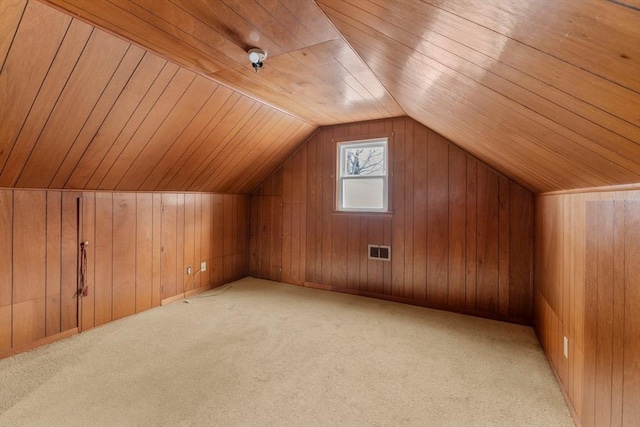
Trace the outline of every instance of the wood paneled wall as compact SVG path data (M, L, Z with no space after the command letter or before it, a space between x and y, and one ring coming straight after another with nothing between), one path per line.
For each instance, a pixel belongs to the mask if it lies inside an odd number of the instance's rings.
M246 196L196 193L131 193L83 192L83 239L90 242L88 253L88 273L89 295L83 298L82 311L82 330L160 305L163 300L173 299L245 276L247 269L247 216L248 208ZM206 262L206 271L201 271L201 262ZM193 272L187 274L189 266Z
M636 314L640 306L640 191L596 192L539 196L536 200L536 250L535 327L544 350L572 407L575 420L584 426L635 426L640 418L640 322ZM564 337L568 337L568 357L563 356Z
M80 193L27 190L0 190L0 358L16 349L26 348L30 343L40 341L44 342L48 339L77 329L78 308L77 293L78 272L77 257Z
M156 193L74 192L47 190L0 190L0 325L0 357L43 342L49 337L77 329L84 330L157 306L166 301L201 291L244 276L247 272L247 235L248 197L244 195L228 195L205 193ZM88 241L87 261L87 276L88 294L77 301L78 279L78 249L80 241ZM200 271L201 262L206 262L206 271ZM192 274L187 274L187 267L192 267Z
M533 198L530 192L501 175L434 132L408 117L321 128L252 194L251 200L249 265L251 274L259 277L406 302L530 324L532 314ZM389 135L390 165L390 204L394 212L387 214L334 213L336 140L369 138ZM392 245L392 262L367 259L367 244Z

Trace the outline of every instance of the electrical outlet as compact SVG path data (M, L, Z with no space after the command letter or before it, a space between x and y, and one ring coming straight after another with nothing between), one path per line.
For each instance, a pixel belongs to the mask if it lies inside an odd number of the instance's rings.
M565 359L566 358L568 358L569 348L569 342L568 337L565 336L564 339L564 347L563 351Z
M207 271L207 267L206 262L201 262L201 264L200 271L203 272Z

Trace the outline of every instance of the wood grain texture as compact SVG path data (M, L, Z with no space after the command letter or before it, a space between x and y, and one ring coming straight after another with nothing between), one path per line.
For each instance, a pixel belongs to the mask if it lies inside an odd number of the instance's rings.
M173 297L182 298L189 292L199 292L243 277L247 274L248 232L248 197L244 195L224 195L204 193L164 193L37 190L4 190L0 191L0 245L3 255L0 259L0 346L3 356L18 350L48 342L45 338L55 337L73 330L84 331L120 318L160 305L163 298L160 286L175 290ZM86 284L89 292L78 301L80 241L88 241ZM196 279L182 280L182 265L193 265ZM201 262L207 262L207 275L197 271ZM188 252L183 258L178 257L178 248L181 253ZM223 230L225 219L230 229ZM183 236L179 248L177 236ZM226 204L214 202L226 200Z
M266 67L258 74L245 65L215 73L214 77L220 81L272 103L317 125L325 125L403 115L403 111L374 75L343 39L334 39L269 58ZM308 98L311 102L300 101Z
M319 4L350 44L369 66L409 116L440 133L488 164L537 192L552 188L561 189L639 182L640 124L636 113L639 104L640 35L635 11L615 3L559 1L552 8L532 7L525 2L507 3L498 1L470 2L462 0L425 2L414 0L392 3L375 0L320 0ZM597 15L608 19L595 20Z
M465 306L466 302L465 275L466 233L466 177L467 169L465 153L454 145L449 145L448 209L448 237L449 241L448 266L448 281L449 285L448 304L452 306Z
M640 418L640 409L638 403L640 399L640 323L634 311L640 306L640 290L638 284L640 280L640 268L637 262L640 257L640 199L640 194L636 191L635 200L625 202L624 222L625 246L624 273L625 277L624 294L624 317L623 358L624 362L623 371L622 420L624 426L630 426Z
M157 256L152 256L152 307L158 307L161 303L161 257L156 254L161 254L162 246L162 196L159 192L152 195L152 246L153 253Z
M77 137L98 99L102 96L106 85L126 52L127 44L100 31L93 31L74 67L60 95L57 99L44 127L32 145L32 149L15 181L16 187L31 187L48 188L58 168L62 164L71 145L78 142ZM74 117L72 121L67 118Z
M578 423L585 426L633 426L637 419L637 403L640 399L640 391L638 387L636 334L639 322L626 313L637 303L637 224L640 217L639 190L617 192L611 191L563 194L538 197L536 203L536 288L535 293L536 331L552 366L557 373L576 415ZM565 335L569 340L569 356L565 358L562 351L562 342ZM562 267L563 274L558 274L557 260L563 260ZM631 338L626 340L628 330Z
M5 351L9 350L12 345L11 341L12 333L12 315L11 311L13 302L12 292L13 282L13 200L14 192L10 190L0 190L0 251L4 256L0 257L0 270L2 273L0 276L0 350Z
M258 277L281 280L300 285L310 283L328 289L357 293L524 323L532 322L533 199L530 192L491 169L424 126L406 117L322 128L302 146L251 195L249 273ZM394 211L387 214L362 214L334 212L336 141L372 138L388 135L390 151L390 204ZM392 246L391 262L367 259L367 244L388 244ZM304 230L295 222L305 209ZM305 266L302 277L293 268L303 262ZM304 188L304 198L298 196Z
M60 61L53 60L59 55L65 56L70 48L76 55L80 55L74 43L65 42L66 34L82 38L77 32L79 26L70 29L71 18L37 2L29 2L21 19L13 24L20 26L12 28L3 26L3 31L14 32L15 36L11 38L11 47L4 61L0 75L0 116L3 124L0 128L0 185L7 186L12 185L15 174L14 169L18 170L24 160L22 144L19 140L24 124L30 125L24 130L32 135L39 132L48 113L42 105L54 85L50 76L66 75L72 63L62 66ZM8 159L17 158L10 163L11 173L6 172ZM37 113L29 120L32 111ZM37 95L41 101L34 103ZM81 31L82 35L86 37L86 31ZM83 24L79 27L89 27Z
M0 35L0 70L3 68L6 57L14 37L20 21L24 13L27 4L27 0L8 0L0 4Z
M547 8L522 3L409 0L392 4L378 0L258 1L115 0L101 3L76 0L6 0L3 4L0 91L3 124L0 128L0 185L7 187L250 193L319 126L408 115L452 141L495 170L535 192L640 182L640 122L636 113L640 104L640 38L634 9L612 2L562 0ZM246 50L255 45L268 50L267 65L256 74L247 60ZM500 230L506 242L507 229Z
M12 346L18 346L34 340L46 337L46 198L46 193L41 191L17 191L14 195L13 250L13 293Z
M60 192L46 192L46 219L47 223L46 260L46 299L46 335L50 336L61 332L60 305L62 278L62 261L61 244L62 222L62 196Z
M137 249L136 245L137 225L137 216L136 193L114 193L113 202L113 275L112 300L113 301L112 316L114 320L136 313L136 257Z
M79 262L78 249L80 246L81 213L82 193L74 191L63 191L62 196L62 280L60 294L60 308L61 312L60 321L60 328L61 332L65 332L77 328L79 323L78 315L79 281Z
M161 294L163 299L175 296L178 292L178 276L179 272L177 262L177 254L178 250L182 251L182 247L177 248L178 228L178 194L162 194L161 253L161 269L160 273L161 281ZM180 282L182 284L182 276Z
M2 279L0 283L0 315L2 322L0 329L0 345L4 351L19 348L63 332L77 328L77 301L75 297L77 258L76 248L78 228L78 213L77 194L27 190L3 190L1 194L0 227L3 233L2 246ZM71 232L68 224L74 224Z
M448 234L449 198L449 165L448 156L450 143L440 136L432 132L428 132L428 148L426 168L427 172L427 216L427 264L427 300L435 305L444 306L448 304L449 283L448 272L450 243ZM416 188L415 195L425 194ZM416 165L416 170L421 166Z
M95 192L95 263L95 287L94 291L95 317L94 325L99 326L112 320L113 267L112 269L113 255L113 194Z
M533 236L534 213L531 208L533 201L533 195L520 187L511 185L509 192L509 255L508 259L509 265L508 287L509 303L509 310L515 313L523 313L527 318L531 318L533 309ZM525 245L517 243L531 242Z
M216 191L248 193L260 182L315 129L315 125L215 82L184 67L168 61L154 52L160 44L145 48L122 39L34 0L3 2L4 30L9 38L0 47L3 58L0 79L0 118L0 185L5 187L66 189ZM141 1L95 4L101 13L116 8L119 26L131 24L130 18L138 13L154 22L148 29L165 23L171 34L171 46L177 46L177 35L194 38L180 28L186 22L197 22L200 38L210 34L222 41L226 37L208 27L182 8L173 4L167 21L155 16L169 11L157 3ZM316 13L294 19L284 6L276 9L286 23L322 19L330 34L338 34L316 6ZM246 60L246 54L239 48L224 67L237 67L239 59ZM209 40L196 42L209 53L217 51ZM295 32L310 33L298 24ZM257 168L253 166L259 159L268 159Z
M136 222L135 255L135 312L140 312L152 308L153 282L153 236L153 195L148 193L139 193L135 195L136 197Z
M87 287L87 295L83 296L81 300L81 308L80 331L87 330L95 326L95 309L96 297L95 266L96 244L96 198L94 192L82 192L82 202L83 206L82 213L83 217L82 222L81 241L86 242L90 242L86 252L87 260L87 267L85 283Z

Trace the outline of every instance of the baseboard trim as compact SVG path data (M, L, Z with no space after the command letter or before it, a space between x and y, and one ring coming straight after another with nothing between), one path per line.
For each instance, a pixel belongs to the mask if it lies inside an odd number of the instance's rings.
M79 333L79 328L76 327L63 332L40 339L33 341L29 343L6 350L0 352L0 359L8 357L21 353L32 350L38 347L53 343L54 342L75 335Z
M518 324L529 326L533 324L531 319L527 319L504 316L496 314L465 309L459 309L447 306L431 304L426 301L422 301L391 295L362 291L354 289L337 287L323 284L319 284L312 282L304 282L304 287L328 291L332 291L383 300L435 309L467 315Z
M542 344L540 337L536 328L534 327L535 334L538 341L545 357L557 383L565 401L568 407L572 418L577 427L583 427L582 423L575 409L566 389L562 382L560 377L550 357L547 353Z
M319 284L311 282L304 282L302 286L314 289L324 290L328 291L332 291L333 289L331 286L327 285Z
M163 306L170 304L179 300L185 298L185 293L180 293L178 294L161 300L161 301L160 305Z
M164 306L186 298L196 295L209 290L217 288L237 280L239 280L248 276L240 276L242 277L233 278L227 281L221 282L216 283L204 286L181 293L161 300L161 306Z
M206 291L215 288L216 285L207 285L181 293L176 295L162 300L161 303L161 307L177 301ZM218 286L222 285L217 285Z

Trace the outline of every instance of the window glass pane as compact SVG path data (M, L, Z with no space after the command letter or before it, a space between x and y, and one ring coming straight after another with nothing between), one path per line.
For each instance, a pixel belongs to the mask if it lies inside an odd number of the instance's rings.
M381 176L386 174L385 167L385 163L384 146L365 147L352 147L344 148L343 157L343 176Z
M342 195L343 199L342 207L346 209L384 209L384 179L380 178L356 179L346 179L342 181L343 185Z

